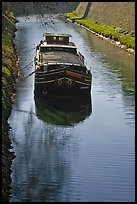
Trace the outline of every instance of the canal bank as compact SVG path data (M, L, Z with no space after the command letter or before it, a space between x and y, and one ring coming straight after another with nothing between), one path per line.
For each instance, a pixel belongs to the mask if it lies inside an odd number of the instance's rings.
M5 202L9 200L10 192L11 176L10 178L12 160L15 158L14 153L10 150L12 149L11 142L9 138L9 129L10 129L9 125L7 121L10 115L14 99L15 91L15 85L18 74L17 57L15 49L13 42L14 34L16 30L15 23L16 25L16 21L15 17L12 12L10 6L8 2L4 2L3 4L2 2L2 201Z
M84 12L87 10L86 7L88 4L88 2L81 2L78 6L73 12L64 14L68 20L72 21L72 22L81 26L110 43L121 48L125 50L130 54L135 54L135 6L134 2L106 2L108 3L100 2L93 2L90 6L89 10L86 16L85 16Z
M83 24L83 25L77 21L72 20L68 18L68 20L80 26L81 27L82 27L91 32L97 36L103 39L104 40L105 40L110 43L127 51L128 52L130 53L128 54L134 54L135 56L135 50L126 46L126 45L120 43L122 42L118 41L117 41L108 37L106 37L102 34L96 32L87 27Z

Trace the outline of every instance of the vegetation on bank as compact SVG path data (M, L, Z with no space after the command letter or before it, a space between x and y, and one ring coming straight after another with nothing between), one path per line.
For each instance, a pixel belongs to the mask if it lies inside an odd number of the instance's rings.
M121 28L106 26L108 25L102 25L97 22L92 22L86 19L77 19L81 17L77 15L76 14L74 10L73 12L65 14L66 17L74 22L76 22L81 25L82 25L95 32L107 38L111 39L115 41L119 41L121 44L126 46L126 48L130 48L135 49L135 33L133 32L129 32L121 29Z
M14 84L15 84L18 72L17 68L16 63L17 58L15 53L15 49L12 41L14 36L15 30L16 30L15 25L16 20L13 14L10 10L10 8L8 2L3 2L2 7L2 201L5 202L9 200L10 192L10 186L11 180L10 176L11 172L11 168L12 160L14 157L13 153L10 152L11 144L8 133L9 129L9 126L7 121L9 117L10 114L13 101L13 93L15 92L14 88Z
M2 14L2 24L3 22L2 31L2 112L4 117L7 113L7 110L9 106L9 104L8 102L11 98L12 100L12 91L14 88L14 83L16 79L17 74L16 61L15 49L13 45L12 38L13 40L15 29L16 31L15 24L16 20L12 13L13 12L7 12L7 10L5 14ZM8 98L9 100L7 100Z

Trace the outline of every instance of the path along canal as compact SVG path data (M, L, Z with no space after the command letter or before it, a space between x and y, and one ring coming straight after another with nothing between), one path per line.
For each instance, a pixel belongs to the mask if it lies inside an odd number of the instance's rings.
M47 16L43 24L40 19L35 16L30 16L29 18L23 17L18 18L17 29L15 40L16 49L18 54L21 74L26 76L34 70L34 66L35 48L43 37L43 33L49 32L58 33L68 33L72 35L72 40L76 45L78 49L85 57L87 67L92 69L93 79L91 93L91 100L87 109L82 110L81 106L75 114L76 105L74 109L64 115L59 116L59 112L51 113L47 107L36 106L34 98L34 74L24 80L17 81L17 90L12 112L8 121L11 127L10 136L16 157L13 161L12 168L12 195L10 202L18 201L29 202L39 201L44 202L52 201L56 202L81 201L99 201L103 202L124 201L134 201L135 197L135 56L129 54L125 51L103 40L86 30L70 22L66 22L53 16ZM55 123L55 117L58 122L59 117L64 117L64 125ZM37 112L40 107L40 114L38 118ZM69 118L71 124L67 123Z

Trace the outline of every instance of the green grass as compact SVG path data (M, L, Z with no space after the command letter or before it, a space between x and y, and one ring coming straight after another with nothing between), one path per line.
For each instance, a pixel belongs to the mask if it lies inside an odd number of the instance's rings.
M12 76L11 75L11 72L7 67L3 66L2 67L2 73L6 75L8 77Z
M13 41L12 43L13 36L15 29L15 17L14 17L12 12L8 12L7 10L7 13L3 15L3 24L4 29L2 31L2 111L4 115L3 117L5 117L7 112L8 111L6 111L9 104L10 103L11 103L11 93L12 88L10 84L13 80L13 67L14 67L13 63L13 59L15 55L15 51L13 45Z
M95 32L104 36L105 37L112 39L116 41L118 41L122 44L127 46L127 48L130 48L135 49L135 39L134 34L133 32L129 33L121 29L115 28L105 25L98 24L96 21L96 23L88 21L87 19L83 19L79 20L77 18L79 17L74 13L76 12L71 12L73 13L68 13L64 15L71 20L72 20L78 23L79 24L84 26ZM76 18L75 20L73 19Z

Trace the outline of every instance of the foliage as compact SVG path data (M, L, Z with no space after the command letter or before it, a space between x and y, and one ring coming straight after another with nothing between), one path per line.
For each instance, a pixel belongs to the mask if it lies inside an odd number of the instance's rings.
M86 19L77 20L78 16L74 13L76 12L71 12L73 13L69 13L65 14L66 17L74 21L75 18L75 22L76 22L81 25L82 25L99 34L106 37L107 38L114 39L112 40L118 41L122 44L127 46L127 48L130 48L135 49L135 41L134 32L128 33L128 32L121 29L114 28L106 25L103 25L89 21Z

